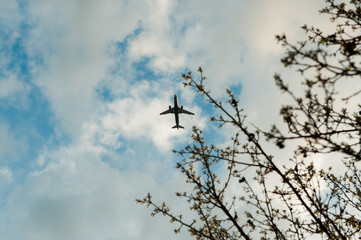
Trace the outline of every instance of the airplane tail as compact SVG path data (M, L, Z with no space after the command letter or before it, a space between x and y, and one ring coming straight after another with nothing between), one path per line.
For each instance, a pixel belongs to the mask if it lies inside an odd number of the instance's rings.
M184 130L184 127L180 125L176 126L178 125L176 125L171 128L175 129L174 128L180 129L178 128L183 128Z

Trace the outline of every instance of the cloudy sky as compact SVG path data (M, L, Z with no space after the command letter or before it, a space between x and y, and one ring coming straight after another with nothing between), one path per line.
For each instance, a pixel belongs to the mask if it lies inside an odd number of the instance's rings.
M149 217L149 210L135 204L135 198L141 198L151 191L158 201L165 200L181 211L183 205L175 200L173 192L185 189L184 180L174 168L177 157L170 150L180 149L190 141L191 127L196 125L207 132L213 142L223 142L222 133L209 123L210 109L194 91L182 87L180 74L202 66L208 78L207 85L220 98L228 86L237 90L241 103L252 121L261 126L268 126L277 120L278 107L283 101L273 83L272 74L283 71L279 62L283 49L275 43L275 34L287 33L292 40L304 36L299 27L305 23L325 26L328 17L317 14L324 1L268 0L251 1L241 0L220 1L192 0L27 0L0 0L0 239L10 240L105 239L189 239L187 234L174 235L172 226L167 219ZM180 103L197 115L180 117L183 130L170 129L174 124L173 116L159 116L173 101L174 94L178 95Z

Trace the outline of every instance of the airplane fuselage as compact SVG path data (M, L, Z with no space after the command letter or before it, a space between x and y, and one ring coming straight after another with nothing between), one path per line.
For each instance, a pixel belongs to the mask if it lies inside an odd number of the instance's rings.
M177 129L179 129L179 113L178 100L176 94L174 97L174 106L175 120Z

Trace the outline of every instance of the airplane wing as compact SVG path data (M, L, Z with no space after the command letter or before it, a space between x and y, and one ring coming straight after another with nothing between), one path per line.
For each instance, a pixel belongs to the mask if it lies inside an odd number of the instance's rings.
M194 115L194 113L193 113L182 108L182 109L179 110L179 113L183 114Z
M172 113L174 113L174 108L171 108L167 110L159 114L162 115Z

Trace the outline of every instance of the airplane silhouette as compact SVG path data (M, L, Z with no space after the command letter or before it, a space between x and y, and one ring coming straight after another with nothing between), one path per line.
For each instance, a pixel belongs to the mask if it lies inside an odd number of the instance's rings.
M179 109L178 102L178 100L176 95L174 95L174 107L169 106L169 109L159 114L162 115L171 113L175 114L175 119L176 125L171 128L177 128L177 129L181 128L185 128L183 126L179 125L179 114L185 114L194 115L194 113L188 111L183 108L183 106L182 105Z

